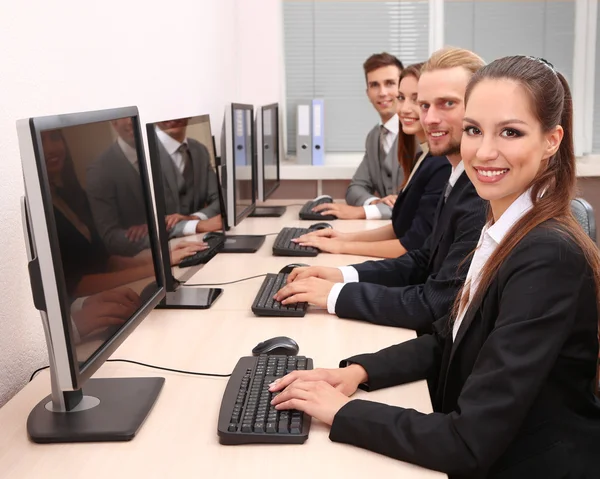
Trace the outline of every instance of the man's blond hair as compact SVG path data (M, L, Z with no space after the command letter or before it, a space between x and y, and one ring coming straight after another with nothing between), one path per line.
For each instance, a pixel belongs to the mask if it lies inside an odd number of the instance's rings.
M475 73L485 65L484 60L476 54L468 50L455 47L445 47L434 52L422 67L421 72L422 73L443 69L448 69L458 67L464 68L473 74Z

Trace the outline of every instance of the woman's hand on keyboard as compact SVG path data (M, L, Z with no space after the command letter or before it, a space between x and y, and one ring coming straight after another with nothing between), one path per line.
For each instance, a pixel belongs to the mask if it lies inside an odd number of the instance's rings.
M312 266L310 267L301 267L293 269L287 279L288 284L293 282L311 278L311 277L323 279L334 283L343 282L344 280L343 274L339 268L332 267Z
M357 389L359 384L366 382L368 378L367 374L364 368L357 364L352 364L346 368L324 369L323 368L305 371L295 371L271 383L269 389L272 392L280 391L286 388L296 381L323 381L334 387L345 395L350 397Z
M325 237L321 237L317 236L310 237L310 235L303 235L306 239L293 239L292 241L302 246L306 246L318 248L322 252L330 253L335 254L343 254L345 251L345 246L346 242L337 239L333 239Z
M320 230L312 231L299 237L292 240L292 241L300 243L301 242L316 238L326 238L337 239L341 241L351 241L351 235L347 233L342 233L332 228L325 228Z
M359 383L367 381L367 374L363 367L355 364L343 369L319 369L311 371L295 371L271 384L269 390L273 392L282 391L271 402L278 410L293 409L300 410L331 426L338 411L350 400L348 396L352 395L356 390Z
M274 398L271 403L278 410L285 410L292 409L301 411L331 426L335 417L338 412L350 399L336 388L324 381L307 381L297 380Z
M365 209L361 206L355 206L339 203L324 203L314 207L311 211L325 215L333 215L340 219L365 219L366 217Z

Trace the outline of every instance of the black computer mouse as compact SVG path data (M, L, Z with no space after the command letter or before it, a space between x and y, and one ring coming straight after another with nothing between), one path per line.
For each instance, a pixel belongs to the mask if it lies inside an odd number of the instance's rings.
M276 337L263 341L253 348L252 353L254 356L258 356L262 354L273 355L282 355L293 356L297 355L299 348L298 344L292 339L288 337L282 336L280 337Z
M300 263L293 263L287 265L280 269L279 273L285 274L289 274L294 268L301 267L307 267L311 265Z
M223 236L223 233L219 232L207 232L203 237L203 241L210 241L208 240L219 238Z
M332 225L328 224L330 223L323 222L319 222L321 223L316 223L311 225L309 228L309 229L314 231L328 228L332 228Z

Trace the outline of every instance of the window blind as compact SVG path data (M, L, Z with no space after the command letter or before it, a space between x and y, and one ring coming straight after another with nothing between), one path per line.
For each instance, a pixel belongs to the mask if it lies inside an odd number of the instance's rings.
M575 2L550 0L484 1L446 0L444 4L445 18L444 17L445 44L469 49L483 57L486 62L490 62L500 57L511 55L529 55L544 58L551 63L571 82L573 69L575 26Z
M299 101L315 98L323 98L325 103L325 148L327 152L351 152L364 151L364 144L367 133L380 119L365 95L366 86L362 64L371 54L386 51L397 56L405 65L426 60L428 56L429 22L429 0L401 1L353 1L283 0L286 83L286 102L288 151L295 154L296 142L296 107Z

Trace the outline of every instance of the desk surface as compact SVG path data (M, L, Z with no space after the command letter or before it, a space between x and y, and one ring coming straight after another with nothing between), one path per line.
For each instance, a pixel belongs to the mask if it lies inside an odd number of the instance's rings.
M314 419L308 441L303 445L270 445L220 446L216 432L217 418L227 378L204 378L163 372L123 363L105 363L94 377L165 376L166 383L153 410L133 441L124 443L37 445L27 440L26 421L30 410L50 391L49 374L45 370L0 410L0 478L164 478L208 477L212 478L261 477L265 474L283 474L286 478L329 477L365 477L376 475L383 477L423 478L446 477L441 474L350 446L329 441L327 427ZM202 311L154 310L115 353L113 358L126 358L174 368L205 372L229 373L241 355L249 355L253 346L267 338L282 335L293 337L300 345L300 354L314 358L315 367L336 367L341 359L360 352L373 351L415 337L411 331L340 319L320 311L310 310L304 318L265 318L252 315L250 305L263 279L224 286L224 293L211 309ZM260 251L253 255L220 254L191 278L190 282L224 281L276 270L294 259L272 257L270 253L273 236L269 236ZM359 391L355 396L430 412L431 406L425 382L421 381L370 393ZM280 219L247 218L233 233L274 233L283 226L311 223L298 221L296 206ZM302 259L305 263L339 265L361 260L357 257L321 254L315 258ZM344 231L381 226L382 221L336 221L334 225Z

